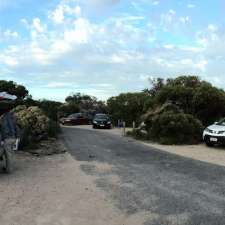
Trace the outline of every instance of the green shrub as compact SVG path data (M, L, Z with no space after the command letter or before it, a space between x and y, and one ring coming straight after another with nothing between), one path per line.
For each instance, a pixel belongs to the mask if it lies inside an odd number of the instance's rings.
M47 132L49 128L49 119L43 112L39 107L35 106L31 107L19 106L14 109L15 115L17 119L17 122L21 128L25 129L25 128L30 130L31 134L31 135L36 136L47 134Z
M61 128L60 127L58 122L57 124L57 122L53 120L49 120L48 132L47 130L47 132L49 137L57 137L57 135L61 132Z
M154 117L151 123L151 125L148 129L149 137L154 140L159 142L162 144L195 144L199 142L200 142L203 128L202 124L199 120L188 114L182 113L163 112L163 113L158 115Z
M56 137L60 130L58 123L48 118L45 114L40 108L36 106L28 107L21 105L22 106L18 106L13 110L15 114L17 121L19 128L20 126L21 134L21 143L22 147L27 146L31 147L35 147L40 141L48 138L49 137Z
M141 92L137 93L125 93L121 94L118 96L112 97L108 99L107 104L109 113L114 124L117 124L118 120L122 120L126 122L126 126L132 126L133 121L135 121L137 125L138 124L140 123L140 118L146 108L147 107L151 107L152 103L149 99L149 94L145 92Z

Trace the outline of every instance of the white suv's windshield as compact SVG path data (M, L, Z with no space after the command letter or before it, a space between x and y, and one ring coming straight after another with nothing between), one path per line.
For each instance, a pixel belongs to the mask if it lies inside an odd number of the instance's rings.
M217 125L224 126L225 126L225 118L221 120L217 123Z

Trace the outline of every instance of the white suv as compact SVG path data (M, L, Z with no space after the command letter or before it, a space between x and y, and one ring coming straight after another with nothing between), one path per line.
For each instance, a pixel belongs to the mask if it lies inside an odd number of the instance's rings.
M217 122L210 126L205 129L203 133L203 139L207 146L214 146L216 144L225 144L225 119L223 119L219 122Z

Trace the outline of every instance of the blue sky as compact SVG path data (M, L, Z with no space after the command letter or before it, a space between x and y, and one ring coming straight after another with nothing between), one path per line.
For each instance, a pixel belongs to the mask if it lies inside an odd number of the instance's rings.
M26 86L34 98L38 99L45 98L63 101L66 96L72 92L86 93L104 99L122 92L139 91L149 86L149 78L162 77L175 77L179 75L197 75L219 87L225 88L225 16L225 2L221 0L98 0L16 0L0 0L0 79L13 80Z

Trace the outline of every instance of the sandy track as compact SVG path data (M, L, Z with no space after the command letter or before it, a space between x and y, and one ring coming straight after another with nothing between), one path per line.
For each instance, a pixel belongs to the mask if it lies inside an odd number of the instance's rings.
M80 170L80 163L72 158L67 152L66 154L37 158L33 156L21 154L17 155L17 160L16 171L11 175L0 174L0 224L3 225L87 225L116 225L135 224L140 224L143 219L143 215L137 215L128 217L120 212L117 208L113 207L109 199L107 199L103 192L97 189L94 183L95 178L87 175ZM110 169L109 165L98 165L102 169Z
M205 144L191 145L163 145L155 143L144 141L136 141L138 142L150 147L150 148L154 148L163 151L189 158L197 160L204 162L210 163L222 166L225 166L225 150L224 146L211 147L207 147ZM115 129L108 130L100 129L95 131L108 133L116 135L122 136L122 129L114 128ZM76 126L77 128L82 129L92 130L92 126ZM131 128L126 128L126 131L131 130ZM72 129L75 127L71 127Z

